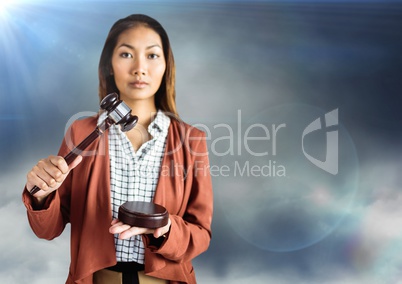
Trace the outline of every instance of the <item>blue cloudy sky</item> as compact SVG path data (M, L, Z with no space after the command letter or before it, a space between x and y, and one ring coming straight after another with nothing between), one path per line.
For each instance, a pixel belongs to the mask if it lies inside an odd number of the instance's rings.
M196 125L207 133L215 196L215 208L212 243L209 250L194 261L199 283L347 283L402 283L402 179L400 92L402 88L402 2L398 1L158 1L90 1L11 0L0 2L0 166L0 283L64 283L69 265L69 228L58 238L50 242L37 239L30 230L20 198L26 174L39 159L56 153L67 125L74 119L98 111L97 64L104 41L111 25L118 19L133 13L145 13L159 20L169 34L177 66L177 101L179 113L185 121Z

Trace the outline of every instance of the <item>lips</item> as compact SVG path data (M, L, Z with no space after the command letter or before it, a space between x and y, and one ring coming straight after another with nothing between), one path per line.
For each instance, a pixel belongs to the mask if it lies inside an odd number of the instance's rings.
M137 80L138 81L134 81L128 84L131 86L131 87L140 89L145 87L149 84L143 81Z

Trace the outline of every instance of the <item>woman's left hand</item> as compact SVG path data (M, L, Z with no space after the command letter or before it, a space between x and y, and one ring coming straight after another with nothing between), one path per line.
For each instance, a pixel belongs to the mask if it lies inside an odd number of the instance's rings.
M136 235L147 234L153 234L154 238L158 238L168 233L170 229L171 223L171 221L169 217L168 224L163 227L158 228L154 229L145 228L137 227L132 227L129 225L125 224L117 219L114 219L111 224L111 228L110 226L109 231L111 234L119 234L119 239L127 239L131 237Z

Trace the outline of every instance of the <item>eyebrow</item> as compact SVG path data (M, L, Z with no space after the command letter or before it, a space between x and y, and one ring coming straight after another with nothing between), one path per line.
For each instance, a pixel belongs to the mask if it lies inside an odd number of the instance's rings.
M126 47L130 49L135 50L135 48L131 45L126 43L122 43L119 47L119 48L122 47ZM155 47L159 47L161 49L163 48L158 44L154 44L152 45L151 45L145 48L147 49L147 50L152 48Z

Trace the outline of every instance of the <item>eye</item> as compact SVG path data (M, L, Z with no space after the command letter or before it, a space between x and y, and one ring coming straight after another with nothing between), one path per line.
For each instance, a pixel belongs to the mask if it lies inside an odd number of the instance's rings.
M125 52L124 52L120 54L121 57L126 58L133 58L132 54Z
M156 59L160 57L158 54L156 54L152 53L154 54L149 54L148 57L150 59Z

